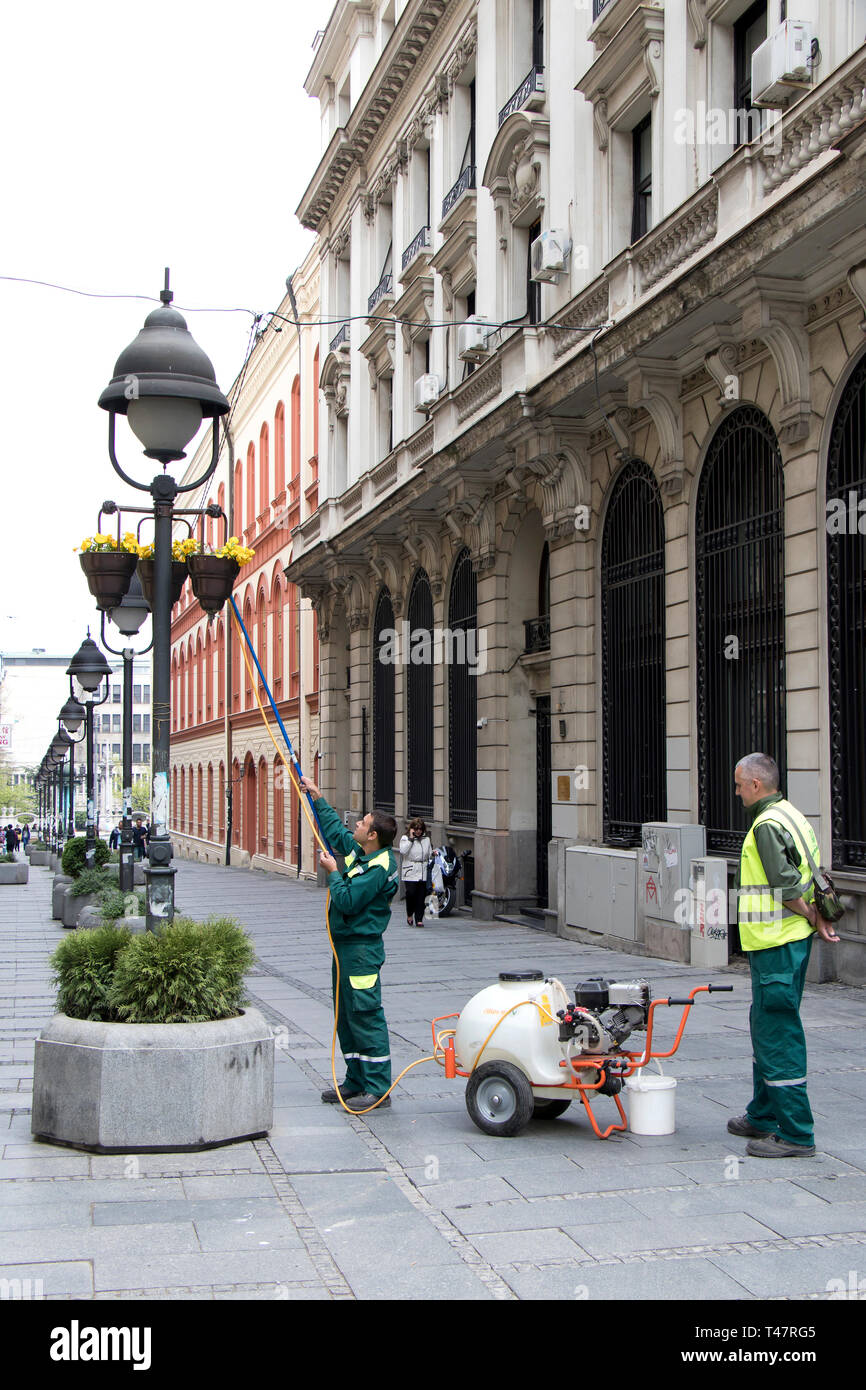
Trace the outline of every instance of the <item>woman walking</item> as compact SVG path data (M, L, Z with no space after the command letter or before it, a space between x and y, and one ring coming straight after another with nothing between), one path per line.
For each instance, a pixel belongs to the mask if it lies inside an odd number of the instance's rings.
M408 822L407 833L402 836L399 846L400 853L403 858L402 875L404 885L408 927L423 928L424 909L427 892L427 874L433 855L432 842L428 834L425 823L419 816Z

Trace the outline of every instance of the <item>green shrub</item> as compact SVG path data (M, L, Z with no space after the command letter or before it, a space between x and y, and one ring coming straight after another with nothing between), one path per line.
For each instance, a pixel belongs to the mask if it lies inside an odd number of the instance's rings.
M0 863L8 864L17 862L13 854L4 852L5 853L0 854Z
M109 992L118 955L132 940L129 930L110 925L93 929L78 930L65 937L57 947L50 961L54 971L53 979L58 988L57 1002L58 1010L73 1018L107 1022L116 1021L117 1016L109 1000Z
M101 869L88 869L84 868L74 880L70 889L71 895L75 897L94 893L98 894L103 892L112 882Z
M178 916L170 925L157 931L134 936L117 960L110 995L110 1003L121 1021L136 1023L204 1022L237 1016L246 1001L243 988L243 975L255 963L253 944L236 922L227 918L212 918L203 924Z
M31 839L30 844L31 850L43 851L48 849L48 843L40 839Z
M123 917L127 910L128 902L134 895L135 901L134 908L136 915L145 915L146 909L146 896L143 891L139 891L134 894L125 894L112 882L111 886L102 889L98 905L104 921L115 921Z
M67 841L63 850L61 865L63 874L76 879L86 867L86 838L78 836ZM94 864L97 869L107 862L110 852L106 841L98 838L95 842Z

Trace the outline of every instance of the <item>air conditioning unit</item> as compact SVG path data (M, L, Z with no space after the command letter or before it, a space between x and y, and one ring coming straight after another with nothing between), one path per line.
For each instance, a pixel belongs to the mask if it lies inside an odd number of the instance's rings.
M565 273L572 245L571 239L566 231L552 230L544 231L531 245L531 280L541 282L558 283L560 276Z
M786 106L803 90L811 85L811 62L814 27L808 20L786 20L756 49L752 57L751 78L752 104L758 107L780 108Z
M425 412L431 409L436 403L439 397L440 390L438 377L433 374L424 374L415 381L414 392L414 403L416 411Z
M472 315L467 321L458 327L458 344L457 351L460 361L477 362L483 359L488 353L487 341L490 330L486 319Z

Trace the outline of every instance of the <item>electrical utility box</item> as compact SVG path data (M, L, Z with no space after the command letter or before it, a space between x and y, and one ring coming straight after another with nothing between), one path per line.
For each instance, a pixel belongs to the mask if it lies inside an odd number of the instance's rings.
M699 825L667 822L644 824L641 828L641 848L639 852L639 905L644 917L682 926L688 925L688 912L683 910L690 881L690 864L693 859L702 858L706 853L705 828Z
M704 826L685 823L665 822L644 824L641 828L641 845L638 851L638 938L652 955L685 963L690 962L691 926L690 895L690 864L693 859L705 857L706 851Z
M636 940L636 875L637 863L635 851L582 845L566 847L566 897L565 914L566 924L631 941Z
M726 966L729 958L728 863L724 858L699 858L691 862L691 908L692 912L691 933L691 965L710 968Z

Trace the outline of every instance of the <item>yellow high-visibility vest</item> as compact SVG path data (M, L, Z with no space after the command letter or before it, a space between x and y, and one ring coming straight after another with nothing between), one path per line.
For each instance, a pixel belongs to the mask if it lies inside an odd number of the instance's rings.
M801 853L805 844L816 863L820 862L820 852L816 836L807 818L785 799L770 806L755 819L743 843L740 865L740 884L738 894L738 920L741 944L744 951L761 950L806 938L815 930L806 919L798 914L787 914L781 900L770 887L754 836L756 827L771 820L788 831L797 845L798 835L778 812L783 812L795 825L801 842L797 846ZM807 859L804 854L801 869L805 874L797 891L789 890L788 901L801 895L808 903L814 899L814 889Z

